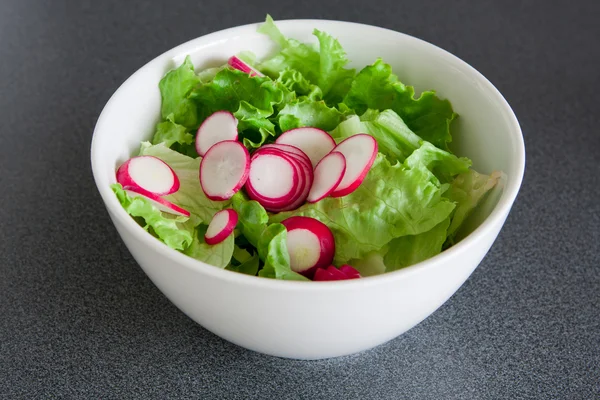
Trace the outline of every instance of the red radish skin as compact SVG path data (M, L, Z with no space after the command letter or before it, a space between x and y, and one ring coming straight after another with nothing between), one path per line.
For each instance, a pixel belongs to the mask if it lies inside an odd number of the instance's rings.
M238 136L237 126L238 122L234 115L227 111L217 111L204 120L197 131L195 143L196 152L203 157L212 146L219 142L229 140L237 140Z
M249 74L252 77L256 76L260 77L264 77L264 75L260 72L246 63L236 56L231 56L228 61L228 65L235 69L236 69Z
M231 140L219 142L210 148L201 161L199 175L201 186L205 194L210 200L219 201L230 199L246 182L249 176L250 164L250 156L248 150L239 142Z
M347 276L333 265L329 265L331 266L327 267L327 271L335 278L338 280L343 280L347 279Z
M205 234L205 242L210 245L214 245L222 242L233 233L238 221L238 215L236 211L232 209L225 209L216 213L213 217Z
M265 149L277 149L296 156L301 159L309 165L312 169L312 164L309 157L300 149L294 146L283 144L273 143L271 144L266 144L260 147L259 151Z
M331 194L332 197L341 197L349 194L356 190L364 180L367 175L377 156L378 150L378 146L376 140L371 136L367 134L357 134L346 139L337 145L334 151L342 153L346 159L346 170L343 178L339 185Z
M325 269L321 268L317 268L313 276L312 280L315 281L332 281L337 280L331 273Z
M349 265L345 264L340 267L339 270L345 274L348 278L349 279L356 279L361 277L361 276L358 270Z
M176 174L170 166L159 158L152 156L139 156L131 158L121 165L117 171L116 176L117 182L124 187L138 188L159 196L175 193L180 188L180 182Z
M158 209L163 212L169 213L175 215L188 217L190 216L190 212L166 200L158 195L137 187L124 187L124 189L130 197L141 197L146 199Z
M307 199L308 203L315 203L328 196L336 189L342 180L346 169L346 160L343 154L336 152L332 152L324 157L317 165L314 171L314 181Z
M298 171L292 161L282 154L270 153L261 153L255 155L250 164L250 171L246 186L247 193L250 198L257 201L267 209L271 210L279 207L283 207L293 200L299 183Z
M276 140L276 144L287 144L298 148L304 152L310 159L313 167L314 168L321 159L333 150L336 146L334 139L325 131L311 127L302 127L287 131L280 135Z
M281 223L286 227L287 233L287 244L290 257L290 265L292 270L312 279L316 269L322 267L326 267L332 263L335 252L335 243L333 235L329 228L321 222L313 218L301 216L296 216L285 219Z

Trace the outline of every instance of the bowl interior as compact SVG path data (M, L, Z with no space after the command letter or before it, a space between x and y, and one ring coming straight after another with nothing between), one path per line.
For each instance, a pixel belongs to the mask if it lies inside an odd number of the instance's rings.
M520 186L524 168L524 152L522 136L514 114L500 93L480 74L458 58L424 41L393 31L365 25L334 21L312 20L279 21L278 25L285 35L307 42L316 42L311 33L314 27L336 36L346 50L353 67L359 68L372 63L380 56L391 65L403 83L415 86L416 92L435 89L439 96L450 100L455 110L460 116L452 125L453 140L452 146L458 155L472 158L474 169L485 174L499 169L505 173L504 180L497 191L488 197L478 213L474 213L463 236L479 226L490 213L507 214ZM274 44L265 36L256 32L257 25L253 24L221 31L190 41L167 52L148 63L128 79L113 96L103 111L97 124L92 145L92 166L97 185L108 208L121 208L108 186L115 181L115 168L138 150L141 141L150 139L160 115L160 95L157 83L167 71L179 65L186 55L190 55L197 71L222 64L232 55L249 49L260 58L275 50ZM507 210L499 210L501 204Z

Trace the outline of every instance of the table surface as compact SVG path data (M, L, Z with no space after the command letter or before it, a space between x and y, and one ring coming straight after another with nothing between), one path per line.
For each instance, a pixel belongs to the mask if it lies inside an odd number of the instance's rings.
M3 0L0 6L0 176L2 204L0 218L0 398L193 398L486 399L510 398L571 399L600 398L600 118L600 63L600 1L378 1L206 1L41 1ZM216 30L262 20L268 11L277 19L302 18L340 19L377 25L417 36L452 52L485 74L508 99L522 125L527 151L527 168L521 192L501 233L486 258L460 290L434 314L412 330L382 346L354 356L310 362L279 359L247 351L210 334L175 308L144 275L119 239L102 204L91 175L89 152L92 130L102 107L121 83L142 64L175 45Z

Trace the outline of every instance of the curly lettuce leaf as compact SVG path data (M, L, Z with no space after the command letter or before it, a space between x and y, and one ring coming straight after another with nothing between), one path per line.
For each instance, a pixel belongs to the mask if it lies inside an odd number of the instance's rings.
M130 197L125 191L120 184L112 184L111 188L117 197L122 206L128 214L135 218L139 221L143 221L143 228L148 231L152 231L156 237L168 246L176 250L184 250L193 242L192 233L182 224L189 219L181 216L171 216L159 210L147 200L142 197Z
M450 124L456 116L449 101L438 98L433 91L424 92L416 99L413 87L402 84L392 72L391 66L378 59L375 63L362 69L352 82L351 87L344 99L345 106L356 110L357 114L361 114L368 109L376 109L380 110L391 109L397 113L411 130L423 139L442 149L447 150L447 143L451 141Z
M140 155L145 155L154 156L160 159L169 165L176 173L180 181L180 187L178 191L163 198L187 210L191 213L191 218L195 226L200 223L209 224L215 213L228 206L229 201L213 201L208 199L202 190L199 180L199 166L202 158L191 158L168 148L162 143L154 146L147 142L143 142L140 151Z
M389 245L389 249L385 255L383 261L386 267L385 272L394 271L412 265L430 258L440 253L447 236L447 230L450 224L450 218L447 218L430 230L417 235L408 235L397 238L391 241Z
M225 268L230 262L233 254L234 246L234 234L230 235L223 241L214 245L210 245L205 242L204 236L208 227L207 225L199 225L195 230L194 239L190 246L184 250L184 254L203 262L221 268Z
M415 150L420 147L422 140L419 136L412 132L404 122L400 116L392 110L388 109L380 112L376 110L367 110L360 118L356 115L352 115L347 119L339 124L335 129L330 132L332 136L337 139L345 139L359 133L366 133L371 135L377 140L380 152L387 156L390 162L403 162Z
M161 115L163 120L170 120L174 123L179 124L189 129L195 128L199 124L196 105L193 101L189 99L189 95L192 91L200 82L200 78L195 74L193 65L188 55L179 67L170 71L163 77L159 83L159 87L161 95Z
M448 230L448 239L450 243L453 243L456 234L467 218L488 193L497 185L501 177L501 172L494 172L489 175L481 174L473 170L468 171L459 175L453 180L444 196L457 204Z
M265 209L257 202L253 200L248 200L241 190L232 197L232 207L238 214L238 227L241 233L250 244L256 248L259 248L259 241L269 221L269 217Z
M257 274L260 265L260 261L259 257L257 253L252 254L246 250L236 245L234 247L233 256L231 264L225 268L232 271L254 276Z
M292 69L288 67L282 71L277 79L277 82L284 86L288 91L295 94L299 98L306 98L312 101L317 101L322 99L323 95L321 88L317 85L313 84L304 77L301 72Z
M460 158L449 152L440 149L428 142L423 142L421 146L412 153L405 163L409 167L419 164L427 167L443 183L450 182L454 176L468 172L471 165L471 160L463 157Z
M313 33L319 41L319 50L312 46L284 36L279 30L271 17L268 14L265 23L260 26L258 31L267 35L280 47L279 52L259 65L260 70L274 79L287 69L299 71L310 83L320 86L324 100L329 104L335 104L343 99L350 87L355 70L343 68L348 64L345 51L337 40L328 34L315 29Z
M327 106L324 101L312 101L307 98L287 104L278 114L278 122L282 132L299 127L308 126L326 130L330 130L336 127L344 117L344 114L335 108Z
M286 229L282 224L276 223L267 227L262 236L261 241L261 245L266 244L265 256L264 258L265 264L258 274L261 277L289 280L309 281L307 278L291 270L289 254L287 248L287 233Z
M339 265L347 262L351 259L360 259L370 252L379 250L394 238L406 235L416 235L429 230L447 218L454 208L454 203L442 197L442 187L438 179L425 166L418 163L410 164L406 163L393 165L380 153L365 180L357 190L346 196L339 198L326 198L314 204L306 204L293 211L276 214L271 217L271 222L279 222L291 216L300 215L315 218L326 224L333 232L336 243L335 263Z
M270 136L275 136L275 126L269 119L275 112L274 106L282 103L285 99L283 87L267 77L251 77L246 73L229 68L225 68L218 72L210 82L200 85L190 94L190 98L194 100L198 105L202 120L216 111L225 110L232 112L238 120L238 127L245 145L250 148L259 147Z

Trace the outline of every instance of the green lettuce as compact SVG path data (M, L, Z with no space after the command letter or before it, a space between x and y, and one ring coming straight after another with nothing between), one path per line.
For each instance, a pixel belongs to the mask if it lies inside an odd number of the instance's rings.
M301 73L288 67L281 71L277 80L277 82L287 89L290 93L294 93L295 97L301 98L305 98L312 101L317 101L322 99L323 95L321 88L307 80Z
M189 99L189 95L192 91L200 82L199 77L195 74L193 65L188 55L185 59L181 66L168 72L159 83L159 87L161 95L161 113L163 120L169 120L186 128L191 129L196 128L199 123L196 105L193 101Z
M351 194L340 198L326 198L314 204L306 204L293 211L276 214L271 217L271 222L279 222L288 217L298 215L315 218L326 224L333 232L336 244L335 264L340 265L352 259L360 259L370 252L379 250L394 238L406 235L416 235L429 230L447 218L454 208L454 203L442 197L442 187L439 181L426 166L416 163L392 164L380 153L361 186Z
M184 250L184 254L201 261L219 268L225 268L230 262L233 254L234 246L234 236L230 235L223 241L214 245L210 245L205 242L204 236L208 227L205 225L199 225L195 230L194 240L188 248Z
M386 267L385 272L389 272L412 265L430 258L440 253L447 236L447 232L450 222L449 217L430 230L417 235L408 235L397 238L391 241L389 245L389 249L384 256L383 261Z
M324 101L313 101L306 98L286 105L278 114L278 122L282 132L299 127L308 126L326 130L334 129L340 122L343 118L344 114L335 108L327 106Z
M234 248L232 262L225 269L253 276L255 276L259 270L260 262L259 257L257 253L251 254L246 249L241 248L236 245Z
M183 223L189 219L182 216L173 216L163 213L143 197L130 197L125 191L120 184L113 184L111 187L125 211L140 222L145 230L150 231L160 240L170 247L176 250L185 250L193 241L192 233L184 227Z
M456 116L449 101L438 98L433 91L424 92L416 99L414 87L405 85L398 80L397 76L393 74L391 66L378 59L375 63L362 69L354 79L350 89L344 99L345 105L350 108L356 110L357 114L362 114L368 109L376 109L380 110L391 109L397 113L411 130L423 139L442 149L447 150L447 143L451 141L450 124Z
M501 177L501 173L496 171L489 175L481 174L473 170L461 174L454 179L444 196L457 204L448 230L448 239L450 243L453 243L456 234L467 218L488 193L497 185Z
M260 70L275 79L283 72L290 69L299 72L310 82L320 87L324 100L329 104L335 104L342 100L344 96L349 90L355 71L344 67L348 64L345 52L338 41L326 33L315 29L313 33L319 41L319 50L312 46L284 36L279 30L271 17L267 16L265 23L260 26L258 31L267 35L280 47L279 52L259 65Z
M145 155L157 157L166 163L174 170L178 177L180 182L180 187L178 191L163 197L167 200L174 203L190 212L194 226L202 223L209 224L215 213L221 210L229 205L230 201L213 201L208 199L202 190L199 180L199 166L202 158L191 158L168 148L163 143L152 146L149 142L143 142L140 151L140 155Z

